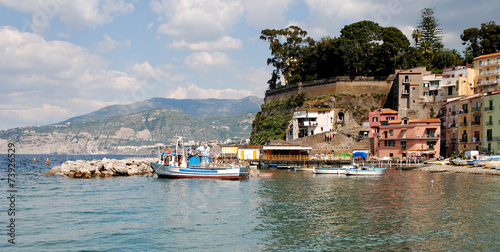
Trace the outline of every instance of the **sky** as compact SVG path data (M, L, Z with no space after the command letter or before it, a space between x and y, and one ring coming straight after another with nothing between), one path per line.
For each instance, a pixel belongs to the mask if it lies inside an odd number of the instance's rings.
M443 0L439 1L419 0L177 0L158 0L152 1L124 0L0 0L0 130L24 126L32 126L52 124L114 104L127 104L155 97L183 99L199 99L210 98L235 99L250 96L264 97L272 70L266 63L270 54L269 45L258 38L262 29L281 29L293 24L308 32L308 36L317 39L327 36L336 38L344 26L363 20L371 20L384 27L393 26L398 28L411 40L411 33L419 22L421 9L428 7L435 8L435 14L444 33L443 42L446 48L464 51L460 36L465 28L480 27L481 23L492 21L499 23L500 6L496 0Z

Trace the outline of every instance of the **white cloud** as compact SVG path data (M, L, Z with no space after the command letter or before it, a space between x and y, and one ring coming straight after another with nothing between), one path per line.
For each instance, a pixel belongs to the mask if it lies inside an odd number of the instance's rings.
M194 84L191 84L186 87L179 87L173 91L167 93L164 95L168 98L183 99L204 99L209 98L230 99L236 99L246 97L252 95L252 92L247 90L222 89L204 89L199 87Z
M135 74L136 78L150 85L162 85L171 86L185 80L185 76L180 74L174 74L177 69L175 66L167 64L160 65L154 66L147 62L141 63L136 63L129 67L129 71Z
M174 49L184 49L200 51L226 50L236 50L241 49L243 44L241 40L227 36L222 36L219 40L215 41L208 41L196 43L191 43L184 41L186 40L175 41L167 46Z
M240 19L244 12L244 8L240 1L226 0L201 0L195 1L173 0L164 0L160 1L156 1L150 5L155 11L163 13L167 20L166 23L159 25L158 32L178 38L186 39L190 41L211 40L218 38L226 34Z
M29 27L26 27L30 32L41 33L50 26L50 23L53 18L58 17L65 23L74 27L81 27L99 25L107 23L113 20L116 15L132 12L134 9L134 5L123 0L54 0L50 1L42 0L20 1L14 0L0 0L1 4L32 15L31 21Z
M271 1L267 0L244 0L244 4L246 12L247 22L258 28L265 28L282 27L285 22L286 24L286 18L285 14L288 10L296 1L292 0L275 0Z
M134 91L146 84L134 76L127 73L107 69L107 59L89 53L87 49L64 41L47 41L38 34L22 32L10 27L0 27L0 81L3 93L0 98L4 104L15 104L15 107L0 107L2 117L2 121L17 122L17 125L54 122L65 119L68 117L90 112L98 108L98 103L138 101ZM149 92L155 92L155 90L145 90ZM26 119L27 123L22 122Z
M95 45L94 46L94 51L98 53L103 53L111 51L115 49L120 46L131 46L131 42L132 41L128 40L122 43L120 43L112 39L109 35L105 34L104 35L104 41L99 42Z
M193 69L204 70L208 67L225 67L233 65L233 60L228 56L224 53L220 52L195 52L187 56L184 62L187 66Z

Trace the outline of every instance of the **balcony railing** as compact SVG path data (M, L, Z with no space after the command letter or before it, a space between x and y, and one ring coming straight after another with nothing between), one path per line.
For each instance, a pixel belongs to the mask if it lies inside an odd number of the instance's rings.
M467 137L462 137L460 140L461 143L467 143Z
M471 111L473 112L480 111L481 111L481 107L472 107Z
M470 125L474 125L472 126L477 125L481 125L481 122L479 121L474 121L470 123L472 124Z
M493 124L493 122L491 121L489 121L487 122L486 123L487 126L492 126Z
M492 70L488 71L484 71L479 75L482 76L497 75L498 73L499 72L495 70Z
M460 126L463 127L468 125L467 122L464 122L460 123Z
M481 86L490 85L498 84L499 80L497 79L491 79L489 80L481 80L477 81L477 85Z
M495 110L494 109L494 107L485 107L484 110L486 112Z
M492 141L492 137L487 137L484 139L488 142L491 142Z

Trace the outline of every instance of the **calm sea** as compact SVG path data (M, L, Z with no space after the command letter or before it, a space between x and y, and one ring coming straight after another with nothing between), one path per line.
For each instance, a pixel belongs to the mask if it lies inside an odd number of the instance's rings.
M103 155L72 156L68 155L16 155L15 204L15 244L9 244L9 198L7 172L7 155L0 155L1 169L1 219L0 251L240 251L360 251L364 250L397 251L500 251L500 177L491 176L387 170L383 177L350 177L333 175L314 175L308 172L288 171L269 169L273 174L273 178L253 178L242 181L203 180L189 179L172 180L143 176L85 179L73 179L60 176L44 176L45 171L67 160L86 159L103 159ZM51 160L50 166L43 163L47 157Z

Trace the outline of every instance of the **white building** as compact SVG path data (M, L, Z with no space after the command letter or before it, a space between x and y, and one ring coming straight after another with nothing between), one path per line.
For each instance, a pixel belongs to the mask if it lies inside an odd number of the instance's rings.
M287 136L287 140L318 134L325 132L332 131L334 128L334 109L328 108L318 109L312 108L310 109L302 109L294 111L293 118L293 125L291 130Z

